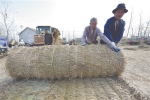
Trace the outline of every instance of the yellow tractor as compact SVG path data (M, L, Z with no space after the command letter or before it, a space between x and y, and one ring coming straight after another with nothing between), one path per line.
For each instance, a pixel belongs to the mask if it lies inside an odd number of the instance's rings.
M60 37L60 31L56 28L49 26L37 26L36 29L36 35L34 37L34 45L45 45L46 43L46 35L45 35L47 31L49 35L48 34L49 37L48 38L50 42L50 44L62 44L62 39Z

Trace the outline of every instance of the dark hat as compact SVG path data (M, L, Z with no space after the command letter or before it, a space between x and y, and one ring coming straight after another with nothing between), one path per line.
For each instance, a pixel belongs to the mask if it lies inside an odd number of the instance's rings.
M125 4L123 3L119 4L118 4L117 8L112 11L112 13L114 13L119 9L123 9L126 14L128 11L126 8Z

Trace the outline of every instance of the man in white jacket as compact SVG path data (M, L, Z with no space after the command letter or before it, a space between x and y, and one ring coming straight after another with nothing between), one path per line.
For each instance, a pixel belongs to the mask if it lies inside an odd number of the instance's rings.
M90 26L87 26L84 31L82 38L82 46L84 46L88 44L97 44L98 43L96 39L97 39L98 36L106 43L108 44L111 50L118 52L121 50L112 42L104 35L102 33L98 27L97 29L97 19L96 18L92 18L90 21Z

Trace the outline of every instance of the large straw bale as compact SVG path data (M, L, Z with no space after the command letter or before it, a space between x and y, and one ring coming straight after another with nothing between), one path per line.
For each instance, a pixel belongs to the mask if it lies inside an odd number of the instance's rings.
M70 46L58 45L60 46L53 45L51 46L31 47L20 47L19 49L15 50L9 54L6 63L6 69L11 77L18 78L27 78L27 79L31 78L58 79L66 78L87 77L110 76L119 75L123 72L125 64L124 56L121 52L117 53L110 50L107 46L103 45L98 45L78 46L73 46L75 45Z

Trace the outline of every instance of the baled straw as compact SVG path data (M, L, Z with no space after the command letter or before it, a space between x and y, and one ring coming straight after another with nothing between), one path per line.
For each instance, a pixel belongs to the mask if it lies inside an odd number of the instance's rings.
M98 45L78 46L67 46L63 45L55 46L57 45L53 45L51 46L31 47L25 47L17 49L16 51L14 50L9 54L6 63L6 68L10 76L16 78L25 78L29 79L29 78L58 79L66 78L87 77L110 76L119 75L123 72L125 64L124 56L121 52L117 53L113 51L110 50L107 46L103 45Z

